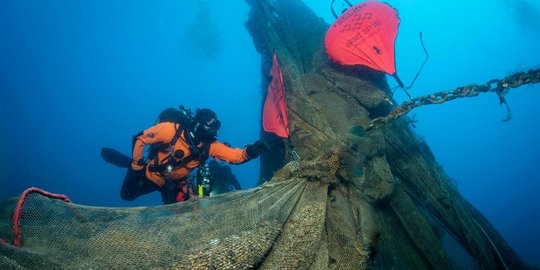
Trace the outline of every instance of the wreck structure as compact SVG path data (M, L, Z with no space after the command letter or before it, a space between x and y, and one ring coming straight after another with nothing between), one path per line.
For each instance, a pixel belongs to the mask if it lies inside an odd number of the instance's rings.
M16 198L0 202L0 238L5 240L0 245L0 268L5 269L377 269L529 269L485 217L460 195L453 181L436 161L428 145L415 134L404 119L390 121L381 127L369 129L373 119L386 115L392 110L390 89L383 74L366 68L336 66L326 56L323 40L328 25L298 0L271 1L261 0L247 0L251 8L246 26L263 61L270 60L275 50L280 62L289 114L290 140L284 140L262 131L262 137L273 145L272 151L261 157L261 185L255 189L233 192L180 204L134 208L99 208L73 204L34 192L29 194L20 212L19 231L15 232L12 218L20 201ZM300 159L290 159L293 146Z

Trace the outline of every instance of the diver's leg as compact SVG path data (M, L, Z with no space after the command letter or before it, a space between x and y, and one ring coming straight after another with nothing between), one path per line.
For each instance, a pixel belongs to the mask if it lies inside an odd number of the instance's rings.
M158 186L149 180L145 175L145 170L136 171L129 168L127 172L120 192L121 198L128 201L132 201L138 197L152 192L158 190Z
M107 162L122 168L130 168L131 166L132 161L131 157L127 156L116 150L111 148L104 147L101 151L101 155L103 159Z
M178 199L176 199L179 192L180 192L179 181L175 180L166 180L166 185L160 188L160 192L162 197L162 202L165 204L169 204L176 203Z
M169 189L161 189L160 192L161 192L162 200L163 204L169 204L176 203L176 197L178 193L177 189L176 191Z
M195 200L197 197L190 186L190 182L184 179L179 180L168 180L166 185L160 189L161 194L162 196L162 200L164 204L170 204L178 202L183 202L189 200Z

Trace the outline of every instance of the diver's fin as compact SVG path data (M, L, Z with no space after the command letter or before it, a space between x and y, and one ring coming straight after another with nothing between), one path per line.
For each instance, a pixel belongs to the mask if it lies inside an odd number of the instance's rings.
M123 154L118 151L111 148L110 148L105 147L101 149L101 155L103 159L107 162L122 168L129 168L131 165L132 160L130 157Z

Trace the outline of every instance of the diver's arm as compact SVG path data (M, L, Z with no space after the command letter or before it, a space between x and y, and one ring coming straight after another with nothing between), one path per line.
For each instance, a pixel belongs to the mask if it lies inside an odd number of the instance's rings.
M144 168L142 160L144 153L144 145L151 144L159 142L164 142L170 140L174 135L176 130L174 124L169 122L164 122L156 125L145 130L141 135L137 137L133 148L132 157L132 161L131 168L134 170L140 170Z
M144 147L145 143L144 142L141 138L144 134L140 134L136 139L132 150L132 156L131 169L136 170L140 170L144 168L142 164L141 160L143 156Z
M210 145L209 154L211 156L218 160L222 160L234 164L240 164L247 161L251 159L246 153L246 149L236 148L229 147L229 146L218 141L215 141Z

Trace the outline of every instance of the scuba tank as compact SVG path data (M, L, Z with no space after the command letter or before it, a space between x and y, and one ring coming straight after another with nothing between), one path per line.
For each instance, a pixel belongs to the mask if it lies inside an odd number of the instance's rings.
M199 197L208 196L209 196L211 191L212 191L213 182L212 175L209 168L207 164L206 164L199 166L197 173L197 189Z

